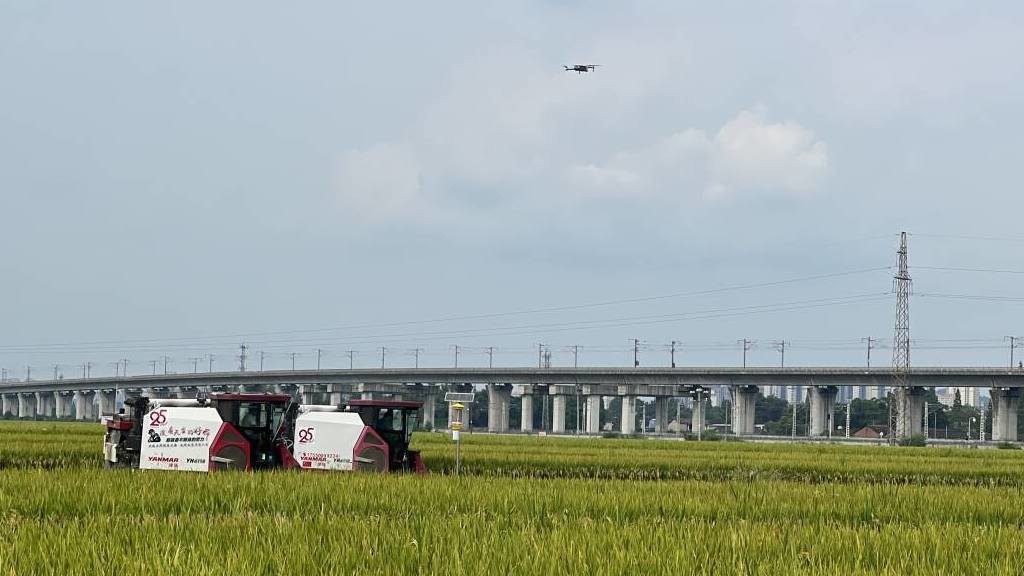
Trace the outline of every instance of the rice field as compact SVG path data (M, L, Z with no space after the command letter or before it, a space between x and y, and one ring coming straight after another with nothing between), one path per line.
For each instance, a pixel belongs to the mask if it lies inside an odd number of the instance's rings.
M443 435L429 434L415 439L433 473L426 476L381 476L360 474L242 473L200 474L102 470L99 463L100 426L86 424L0 423L0 574L112 574L116 572L174 574L624 574L1020 574L1024 563L1024 455L1020 451L679 442L636 440L530 438L465 435L463 477L450 476L454 447Z

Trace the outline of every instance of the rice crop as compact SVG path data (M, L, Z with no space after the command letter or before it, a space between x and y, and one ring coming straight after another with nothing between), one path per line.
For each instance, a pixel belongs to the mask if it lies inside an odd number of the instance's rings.
M433 472L428 475L321 474L289 472L200 474L101 469L99 450L101 428L93 424L0 423L0 574L285 574L973 574L1019 574L1024 553L1024 457L1017 451L950 449L900 449L872 446L771 445L464 435L465 476L449 475L453 445L440 433L415 438Z

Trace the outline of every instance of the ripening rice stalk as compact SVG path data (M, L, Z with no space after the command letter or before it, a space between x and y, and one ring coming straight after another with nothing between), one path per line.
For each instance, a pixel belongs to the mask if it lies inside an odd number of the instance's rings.
M415 439L434 471L431 475L304 474L291 472L194 474L100 469L99 427L94 425L0 424L0 574L98 574L129 573L190 574L409 574L695 574L1018 574L1024 546L1018 527L1024 524L1024 458L1016 452L860 447L806 446L469 436L464 445L466 476L445 475L454 458L450 441L438 433Z

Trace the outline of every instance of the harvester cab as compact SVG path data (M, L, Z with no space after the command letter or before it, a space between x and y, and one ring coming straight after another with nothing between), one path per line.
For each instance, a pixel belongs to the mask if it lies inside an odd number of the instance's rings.
M282 394L233 394L225 393L215 395L211 402L223 422L232 424L248 443L250 448L250 467L254 469L276 468L284 466L286 457L281 448L285 423L289 416L294 420L296 410L298 406L293 403L290 396Z
M419 454L408 449L420 404L415 402L357 400L343 406L300 406L287 394L215 393L195 399L152 399L142 397L126 400L128 414L120 414L108 421L104 444L104 457L107 467L203 471L222 469L271 469L275 468L323 470L426 471Z
M416 427L418 412L421 404L417 402L390 400L351 400L347 406L348 410L358 413L364 424L374 430L388 446L390 465L390 469L421 471L422 462L418 452L409 451L412 433Z

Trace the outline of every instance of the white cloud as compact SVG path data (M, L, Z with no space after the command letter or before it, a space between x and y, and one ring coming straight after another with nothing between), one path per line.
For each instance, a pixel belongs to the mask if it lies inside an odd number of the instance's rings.
M768 123L761 112L743 111L726 123L712 136L701 130L690 128L676 132L647 147L620 152L604 165L586 164L571 166L568 170L570 182L582 187L581 193L593 192L599 195L609 195L608 187L618 187L633 194L666 195L685 195L687 190L702 192L705 198L720 198L743 194L773 194L806 195L816 191L827 173L829 161L826 143L816 138L813 132L796 123Z
M635 190L642 182L641 177L634 172L623 169L602 167L590 164L569 167L567 175L570 186L574 189L584 189L601 193L607 193L613 196L621 196Z
M817 140L811 131L795 123L768 124L760 114L744 110L721 128L711 144L711 172L714 182L731 189L742 190L775 190L791 193L811 193L821 181L828 169L828 156L826 144L822 140Z

